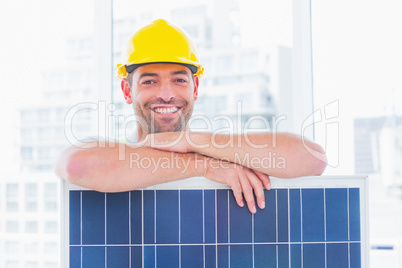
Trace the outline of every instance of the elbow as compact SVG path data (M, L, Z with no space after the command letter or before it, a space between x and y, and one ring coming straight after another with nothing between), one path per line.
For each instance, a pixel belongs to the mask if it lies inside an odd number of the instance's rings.
M85 150L79 150L75 148L69 148L62 153L59 158L57 163L56 170L56 174L61 178L67 181L72 184L84 186L81 179L87 177L88 173L88 166L86 162Z
M325 151L321 146L317 144L312 144L314 145L310 147L312 151L309 151L311 160L311 175L313 175L318 176L323 174L327 166L328 161L327 158Z

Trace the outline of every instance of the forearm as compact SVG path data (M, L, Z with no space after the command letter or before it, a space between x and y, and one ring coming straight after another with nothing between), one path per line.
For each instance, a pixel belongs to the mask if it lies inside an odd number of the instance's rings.
M259 133L236 135L227 135L223 134L215 135L207 133L191 133L189 137L191 144L191 151L206 155L213 158L222 159L248 167L276 177L287 178L322 174L326 166L326 157L322 148L318 145L312 142L305 140L298 136L286 133Z
M92 189L105 192L113 192L133 190L171 181L179 180L204 174L206 157L192 153L181 154L179 153L165 152L145 147L137 148L132 147L115 143L107 143L104 148L79 149L72 147L64 152L60 157L56 168L56 172L59 176L73 184Z

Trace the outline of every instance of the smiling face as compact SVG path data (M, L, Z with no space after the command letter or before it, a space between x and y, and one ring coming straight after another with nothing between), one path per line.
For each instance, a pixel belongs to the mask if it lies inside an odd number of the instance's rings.
M138 129L139 139L142 140L147 134L165 132L177 132L187 130L187 125L193 111L194 102L197 98L198 90L198 77L193 77L192 73L187 67L177 64L149 64L137 68L134 72L128 79L131 79L131 88L132 100L138 123ZM123 88L124 80L122 86L127 103L131 103L131 94L129 97Z

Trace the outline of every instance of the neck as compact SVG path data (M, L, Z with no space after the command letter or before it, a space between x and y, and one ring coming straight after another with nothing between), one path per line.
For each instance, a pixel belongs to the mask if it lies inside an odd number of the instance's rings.
M138 141L140 142L144 140L145 140L146 136L151 133L144 132L146 133L143 133L143 130L141 126L137 124L138 134ZM184 132L188 132L189 130L188 123L183 130L180 131Z

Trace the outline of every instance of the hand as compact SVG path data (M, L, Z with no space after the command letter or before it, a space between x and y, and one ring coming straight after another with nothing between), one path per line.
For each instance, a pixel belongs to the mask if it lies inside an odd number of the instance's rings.
M247 203L248 208L251 213L256 213L256 209L253 191L257 199L257 203L260 209L265 208L264 184L267 190L270 190L270 181L269 176L258 171L254 171L246 167L240 165L225 161L210 158L206 161L208 162L204 177L210 180L220 183L227 184L232 190L237 203L240 207L244 207L243 196Z

